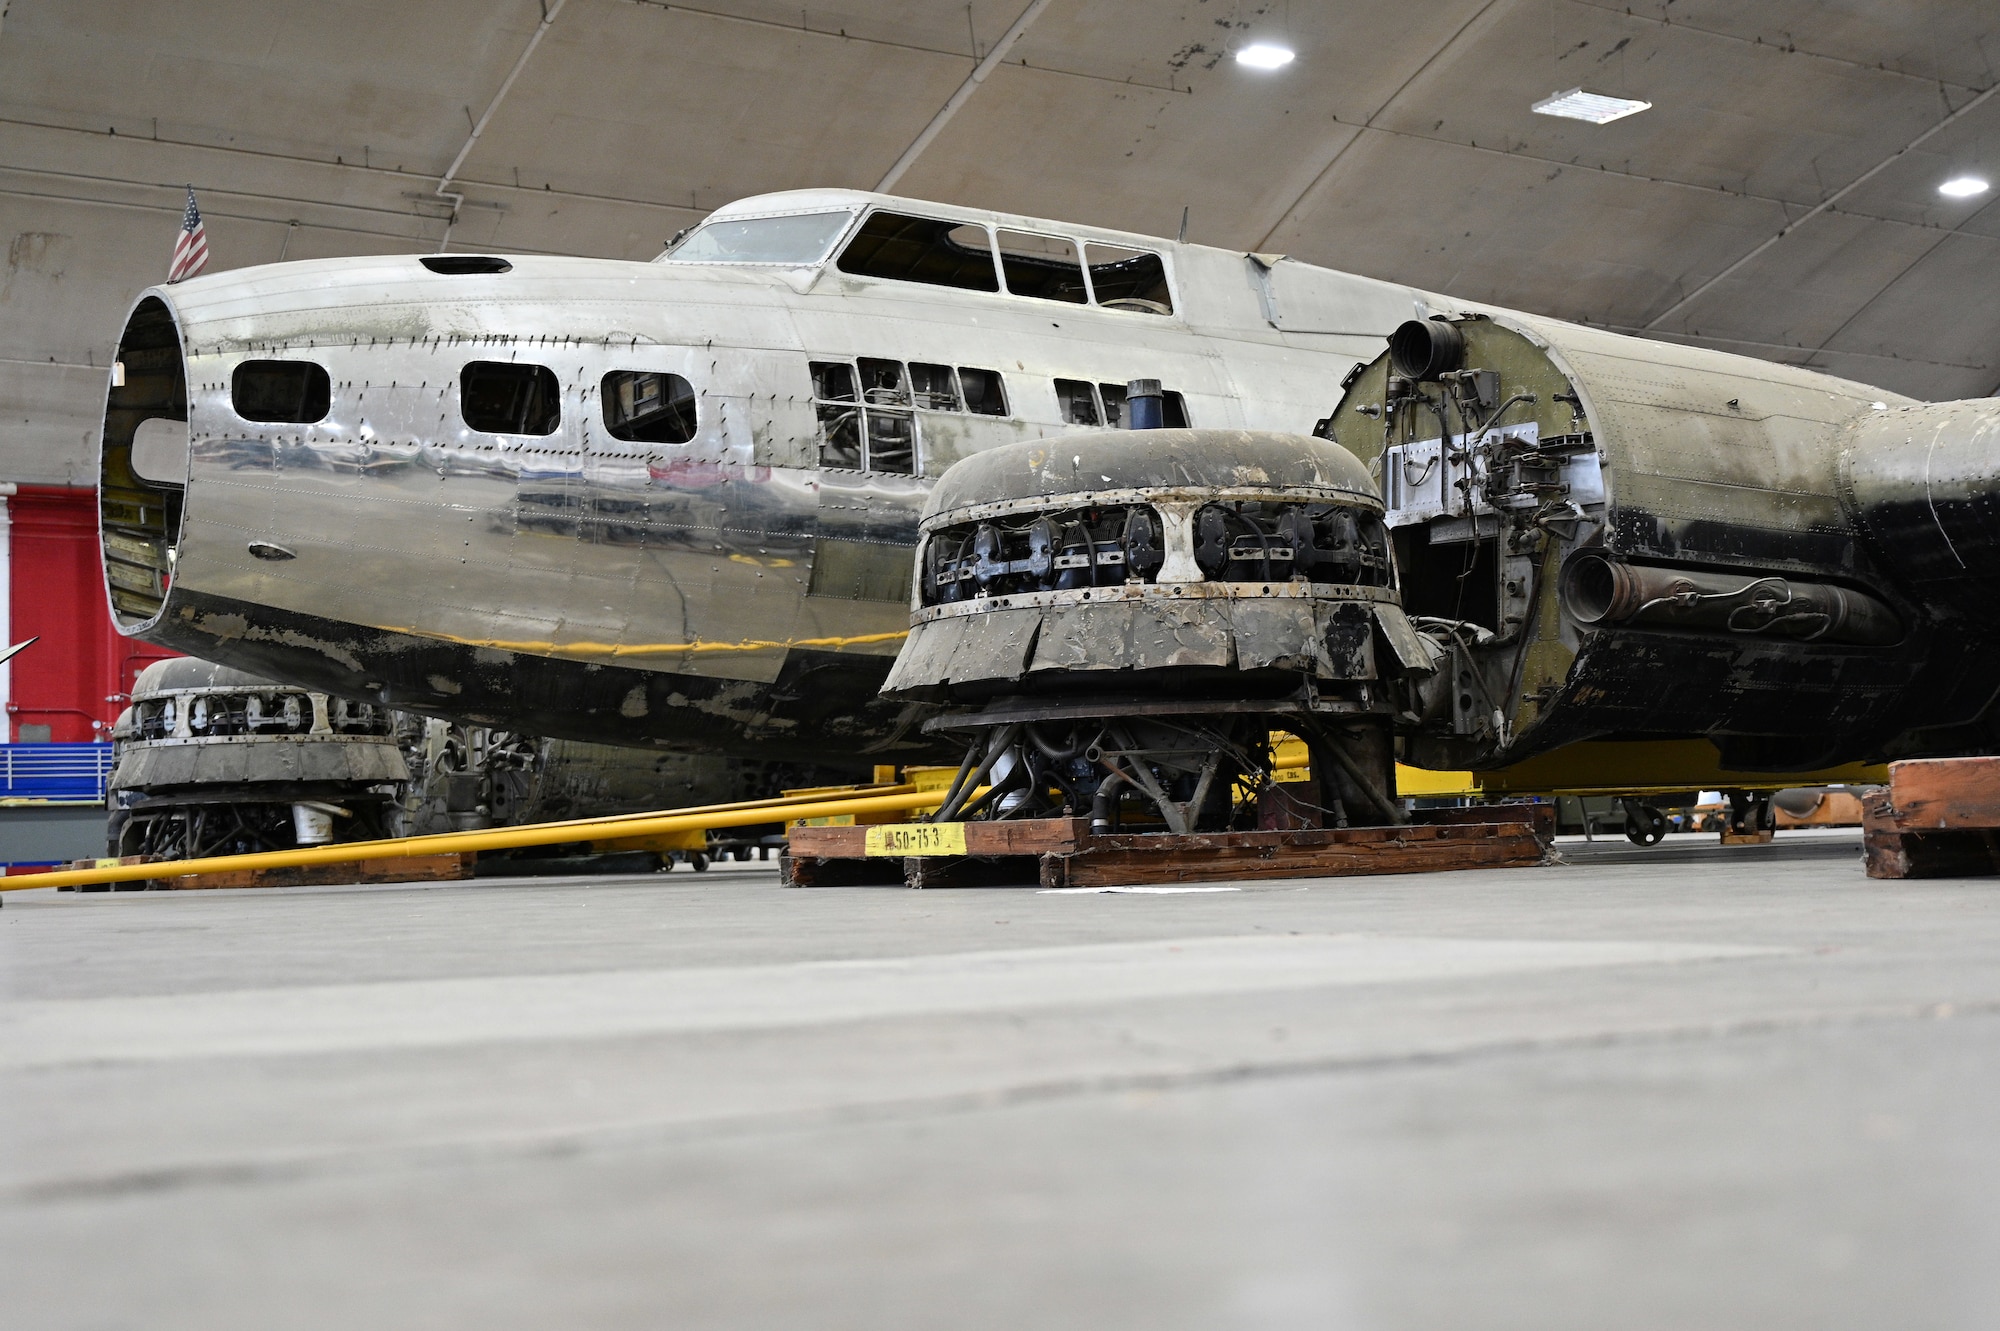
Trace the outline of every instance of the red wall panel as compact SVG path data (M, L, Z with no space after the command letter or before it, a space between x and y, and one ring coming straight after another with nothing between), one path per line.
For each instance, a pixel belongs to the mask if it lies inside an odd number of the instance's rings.
M152 661L173 656L174 652L121 636L113 626L103 587L94 490L80 488L23 486L7 502L11 522L9 643L39 635L40 641L11 660L9 738L19 738L19 725L49 725L53 742L78 742L103 737L121 709L138 672Z

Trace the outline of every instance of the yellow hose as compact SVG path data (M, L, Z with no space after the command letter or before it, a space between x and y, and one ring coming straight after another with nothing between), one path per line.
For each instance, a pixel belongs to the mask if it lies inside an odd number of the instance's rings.
M618 837L657 836L686 831L842 815L906 812L939 806L944 791L902 791L886 794L861 794L838 797L794 797L701 807L667 813L639 814L234 855L56 871L0 878L0 891L113 883L196 874L345 863L397 857L504 849L603 839L614 829ZM579 836L579 828L596 835Z

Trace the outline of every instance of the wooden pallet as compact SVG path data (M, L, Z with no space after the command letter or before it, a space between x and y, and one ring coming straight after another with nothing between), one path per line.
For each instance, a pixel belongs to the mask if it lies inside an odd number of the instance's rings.
M795 828L780 871L787 886L834 886L905 883L911 887L1030 885L1048 888L1121 886L1305 877L1370 875L1539 865L1553 832L1553 805L1436 811L1447 816L1413 826L1189 834L1145 833L1091 834L1084 818L965 823L966 852L964 856L868 857L865 827Z
M1868 876L1886 879L1989 875L2000 873L2000 757L1906 760L1890 764L1890 786L1863 796L1864 859Z

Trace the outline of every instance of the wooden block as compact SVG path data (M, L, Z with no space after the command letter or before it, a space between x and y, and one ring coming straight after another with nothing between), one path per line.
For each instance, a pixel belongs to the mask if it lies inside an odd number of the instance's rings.
M155 887L183 890L284 887L385 882L462 880L473 877L475 853L452 853L439 855L409 856L330 864L172 876L148 880Z
M903 861L904 880L911 889L1035 886L1039 880L1039 867L1042 860L1055 856L1009 855L997 857L914 857Z
M893 858L835 857L820 858L785 852L778 857L781 886L801 888L820 887L899 885L903 883L903 860Z
M1774 839L1774 830L1767 828L1745 833L1730 832L1726 827L1720 833L1720 844L1726 846L1742 846L1771 844Z
M1889 792L1894 824L1903 830L2000 828L2000 756L1943 759L1909 760L1891 763Z
M799 858L860 858L865 855L866 827L854 825L802 826L791 828L787 834L788 853Z
M1083 818L1010 821L974 821L966 823L967 851L968 855L1031 855L1072 852L1089 838L1088 820Z
M1871 792L1863 797L1864 865L1869 878L1886 879L1986 876L2000 873L2000 830L1985 828L1914 831L1905 829L1891 789Z
M1955 877L1982 877L2000 874L2000 832L1956 830L1925 832L1909 832L1877 827L1864 831L1864 865L1868 877L1880 879L1901 879Z

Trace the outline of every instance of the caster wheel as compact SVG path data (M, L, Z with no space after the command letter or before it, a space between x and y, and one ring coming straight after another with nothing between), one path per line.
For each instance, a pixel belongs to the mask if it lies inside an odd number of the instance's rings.
M1625 807L1626 819L1625 834L1633 844L1643 847L1649 847L1657 844L1664 839L1668 829L1666 816L1659 810L1651 806L1629 802Z

